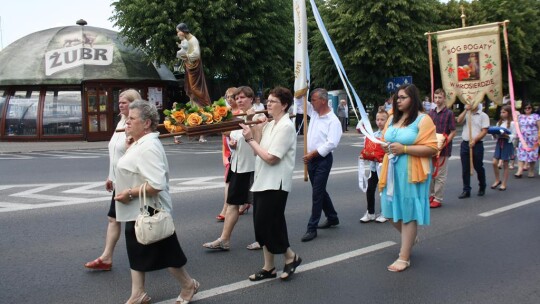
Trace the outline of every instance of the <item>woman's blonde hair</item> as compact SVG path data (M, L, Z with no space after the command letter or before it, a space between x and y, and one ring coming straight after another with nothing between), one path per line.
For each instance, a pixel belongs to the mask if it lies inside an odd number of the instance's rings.
M134 89L128 89L123 91L122 91L119 96L119 98L125 97L126 99L130 101L130 103L136 100L141 100L142 98L138 91Z

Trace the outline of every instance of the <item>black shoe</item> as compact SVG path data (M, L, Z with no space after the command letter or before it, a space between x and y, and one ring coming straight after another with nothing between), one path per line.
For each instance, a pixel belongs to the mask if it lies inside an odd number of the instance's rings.
M316 238L317 236L317 232L315 231L307 231L303 237L302 237L301 241L303 242L307 242L312 240Z
M248 277L250 281L258 281L271 278L276 278L277 276L276 271L275 273L275 268L272 268L272 269L268 271L263 269L256 273L251 276Z
M294 261L288 264L285 264L283 271L283 273L285 273L288 275L285 277L281 277L281 280L285 281L286 280L290 279L291 277L295 272L297 267L301 264L302 260L302 259L295 254Z
M470 193L469 191L465 191L463 192L462 193L462 194L457 197L460 199L468 198L470 197Z
M335 221L330 221L327 219L324 223L318 226L317 229L326 229L339 225L339 220L336 219Z
M480 189L477 194L479 196L484 196L485 194L485 189Z

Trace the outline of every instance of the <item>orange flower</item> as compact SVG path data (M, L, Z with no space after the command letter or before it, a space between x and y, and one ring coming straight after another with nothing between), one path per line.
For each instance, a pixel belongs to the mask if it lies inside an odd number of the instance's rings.
M175 125L173 130L174 130L174 133L177 133L182 131L183 130L181 126L179 125Z
M220 116L225 117L227 116L229 109L225 106L216 106L214 112L220 113L219 114Z
M213 114L213 118L214 122L221 122L222 120L222 116L216 111L214 111Z
M165 120L164 123L164 127L165 127L167 131L172 132L172 131L174 128L174 127L170 121L169 120Z
M175 119L178 124L179 122L179 124L184 122L186 117L184 112L183 110L179 110L172 113L171 116Z
M187 124L190 126L197 126L201 124L202 122L202 117L197 113L191 113L187 118Z
M213 115L207 112L201 112L201 115L205 116L202 118L205 120L205 124L211 124L213 121Z

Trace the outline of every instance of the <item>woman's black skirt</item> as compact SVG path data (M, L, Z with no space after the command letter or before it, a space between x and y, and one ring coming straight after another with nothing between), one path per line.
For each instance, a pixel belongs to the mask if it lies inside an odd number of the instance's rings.
M187 259L178 241L176 232L169 237L155 243L147 245L143 245L137 242L135 231L135 221L126 222L125 229L125 233L128 257L131 269L143 272L153 271L170 267L179 268L183 266L187 263Z
M253 172L241 173L231 172L229 174L230 180L227 199L227 204L234 205L242 205L246 203L251 203L250 193L250 189L252 184L253 178Z
M275 254L283 254L290 247L286 222L285 217L285 210L288 192L281 190L267 190L253 193L254 203L254 210L253 214L254 220L255 236L256 240L261 246L265 246L270 253Z
M112 218L116 218L115 205L115 199L114 201L115 194L115 190L113 190L112 196L110 204L110 207L107 215Z

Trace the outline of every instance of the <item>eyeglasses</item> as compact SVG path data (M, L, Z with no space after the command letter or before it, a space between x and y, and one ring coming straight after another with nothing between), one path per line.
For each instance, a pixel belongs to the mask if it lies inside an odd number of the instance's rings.
M226 95L226 98L230 98L234 97L234 95Z
M267 103L280 103L280 101L278 100L269 99L268 98Z
M400 100L404 100L410 97L408 96L398 96L397 99Z
M525 110L529 110L533 108L531 107L525 107Z

